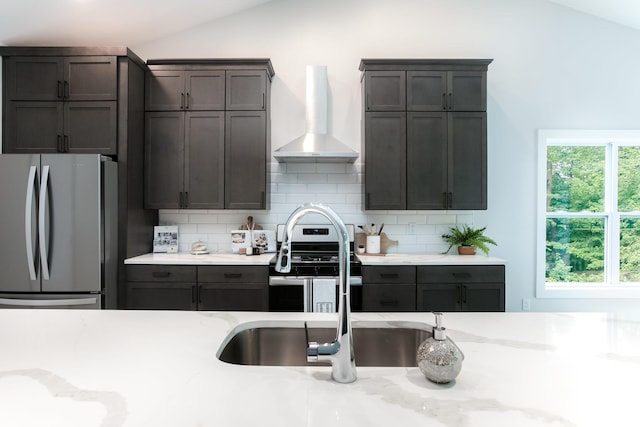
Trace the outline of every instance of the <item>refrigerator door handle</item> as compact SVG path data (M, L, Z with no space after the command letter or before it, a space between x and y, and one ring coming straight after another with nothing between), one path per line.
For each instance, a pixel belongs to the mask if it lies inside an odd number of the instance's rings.
M44 165L43 168L40 188L39 207L38 222L39 220L39 240L40 256L42 271L42 276L44 280L49 280L50 278L47 253L46 230L46 219L45 217L47 200L49 173L49 165Z
M36 166L31 166L30 168L27 185L25 209L25 238L29 276L32 281L37 279L32 239L32 225L33 203L33 198L35 189L36 171Z
M0 298L0 305L22 306L33 307L47 307L62 306L85 305L97 304L97 297L90 297L88 298L55 299L49 300L16 299L12 298Z

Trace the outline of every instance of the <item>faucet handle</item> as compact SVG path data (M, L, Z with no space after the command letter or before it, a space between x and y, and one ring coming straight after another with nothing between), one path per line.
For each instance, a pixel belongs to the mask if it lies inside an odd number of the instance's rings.
M307 358L307 362L313 362L318 361L319 349L319 344L316 342L310 342L309 339L308 329L307 322L304 323L305 333L305 339L307 343L306 349Z

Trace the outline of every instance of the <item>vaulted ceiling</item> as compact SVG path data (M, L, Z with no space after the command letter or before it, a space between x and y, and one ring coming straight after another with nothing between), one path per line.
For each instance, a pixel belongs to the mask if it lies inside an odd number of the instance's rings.
M135 45L170 35L275 0L54 0L0 0L0 44L11 45L41 45L45 46L80 45ZM634 28L640 29L640 0L536 0L552 2Z

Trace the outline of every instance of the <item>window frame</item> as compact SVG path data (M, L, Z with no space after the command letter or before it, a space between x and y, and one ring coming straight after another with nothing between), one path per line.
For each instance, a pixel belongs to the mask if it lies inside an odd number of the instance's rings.
M640 282L619 283L620 244L610 244L615 240L619 241L621 216L617 209L618 203L618 164L612 160L617 159L618 146L640 146L640 130L561 130L538 130L537 188L536 267L536 298L640 298ZM605 204L603 213L588 213L584 212L554 213L549 216L546 211L547 169L547 147L552 145L605 146ZM570 283L546 282L546 221L548 217L576 218L605 218L605 282L591 283ZM622 214L622 217L640 218L640 212L635 212L631 215Z

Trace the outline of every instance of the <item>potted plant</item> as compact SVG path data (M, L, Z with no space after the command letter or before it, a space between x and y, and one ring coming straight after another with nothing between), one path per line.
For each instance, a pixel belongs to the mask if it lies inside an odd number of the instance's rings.
M487 226L480 228L475 228L465 225L464 224L461 230L458 226L450 228L449 234L443 234L442 237L446 242L450 244L449 248L444 253L448 253L453 246L458 246L458 253L461 255L472 255L476 254L476 248L478 248L486 254L490 253L487 244L497 245L494 240L484 235L484 232Z

